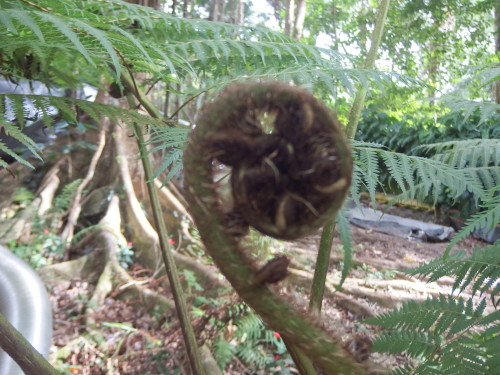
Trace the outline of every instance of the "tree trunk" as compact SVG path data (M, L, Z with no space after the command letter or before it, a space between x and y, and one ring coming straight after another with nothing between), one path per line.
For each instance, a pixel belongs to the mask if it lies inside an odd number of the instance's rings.
M500 3L497 2L495 8L494 12L495 16L495 51L497 56L499 56L500 54ZM500 105L500 80L497 80L497 81L493 83L493 97L496 103Z
M236 3L234 9L234 14L233 18L234 20L234 24L238 25L242 25L243 24L244 16L244 0L236 0Z
M295 1L293 0L288 0L287 3L286 9L285 26L284 31L286 36L292 36L292 34L295 22Z
M438 78L439 62L439 57L436 56L436 51L442 46L435 41L435 40L431 40L428 46L428 56L427 69L426 67L428 81L430 84L428 88L427 96L431 98L435 96L436 90L436 85ZM433 27L438 31L441 25L435 20ZM431 101L432 104L435 101Z
M153 8L157 10L161 10L162 0L124 0L129 3L136 4Z
M210 10L209 19L211 21L219 21L221 18L221 12L222 4L221 4L223 0L213 0Z
M182 14L184 18L191 18L192 4L191 0L184 0L183 5Z
M297 40L299 40L302 36L305 17L306 11L306 0L298 0L296 8L296 13L293 34L293 38Z
M219 14L218 21L223 22L225 22L226 5L226 1L225 0L221 0L220 10Z

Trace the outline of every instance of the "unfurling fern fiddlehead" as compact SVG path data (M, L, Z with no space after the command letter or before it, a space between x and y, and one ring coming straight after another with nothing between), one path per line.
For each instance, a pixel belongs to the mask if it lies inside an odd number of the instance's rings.
M294 239L314 232L340 208L351 181L352 161L349 147L333 114L309 93L282 83L274 82L261 84L236 84L231 86L215 101L206 107L197 127L191 134L184 158L186 194L192 214L206 248L221 271L240 295L262 318L270 328L280 333L284 339L299 348L325 374L363 374L364 370L340 344L326 333L317 322L293 308L290 302L272 292L266 284L278 282L285 277L288 257L277 257L259 269L240 243L242 232L248 224L268 235L281 239ZM231 168L232 200L226 200L214 175L220 170L219 162ZM232 205L231 211L226 210L228 203Z

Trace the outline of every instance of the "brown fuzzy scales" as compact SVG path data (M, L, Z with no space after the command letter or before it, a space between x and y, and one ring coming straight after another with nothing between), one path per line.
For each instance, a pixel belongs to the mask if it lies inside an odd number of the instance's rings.
M198 228L203 243L216 264L244 301L258 313L267 325L313 361L323 375L359 375L367 373L353 356L314 319L296 310L295 303L278 296L267 286L287 276L288 257L277 257L259 269L252 258L241 245L240 238L246 231L246 221L260 231L284 239L296 238L315 231L340 208L351 180L352 163L350 150L335 117L309 93L281 82L257 84L236 84L231 86L215 101L206 107L197 127L191 134L184 158L186 193L190 211ZM214 175L220 170L215 159L232 168L231 182L233 202L233 210L229 212Z
M212 157L232 168L231 181L234 204L251 226L268 235L281 239L291 240L307 235L322 225L339 207L351 182L352 164L349 151L335 116L321 103L306 91L280 84L274 84L272 89L265 93L247 90L249 86L241 85L232 86L213 103L206 108L205 113L213 112L218 114L218 121L210 124L210 131L206 134L205 145ZM228 112L221 107L237 108Z

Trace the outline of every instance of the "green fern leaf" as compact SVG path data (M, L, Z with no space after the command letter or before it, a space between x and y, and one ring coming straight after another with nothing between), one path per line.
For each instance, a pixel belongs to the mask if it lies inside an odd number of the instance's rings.
M53 209L56 212L63 212L68 209L76 193L77 188L81 183L83 179L77 179L65 185L62 190L55 199Z
M377 352L386 352L394 354L405 352L412 356L417 358L423 356L429 355L436 351L441 344L442 340L440 336L431 333L419 332L407 332L393 331L391 332L383 333L374 340L373 345L373 350Z
M390 375L407 375L414 374L413 369L410 365L404 365L402 366L392 370L389 374ZM430 375L430 373L428 374Z
M19 23L28 27L38 38L43 44L45 41L42 31L37 23L30 14L24 11L11 9L13 10L9 10L9 14L12 18L16 19Z
M448 296L440 295L438 298L432 297L423 302L419 303L414 301L407 302L400 308L367 320L367 323L382 326L388 328L422 332L431 331L438 334L454 335L463 327L468 327L473 324L477 324L481 319L484 308L484 301L474 308L471 300L466 301L461 298L456 298L452 296Z
M444 276L453 276L455 279L453 290L458 290L461 292L467 287L472 286L472 296L479 292L482 294L489 291L492 299L494 300L500 292L500 242L481 248L476 248L471 256L467 258L464 257L464 252L455 253L446 258L439 258L425 265L410 270L406 270L407 274L428 278L428 282L433 282Z
M19 33L18 31L12 22L11 18L10 16L11 12L1 11L0 14L0 24L4 26L10 34L11 33L15 35L18 35Z
M229 343L220 337L214 344L214 356L219 367L220 367L223 371L232 360L236 352L236 347L230 343Z
M254 314L249 314L240 318L235 321L236 326L239 328L238 335L239 338L248 337L248 339L255 342L255 341L259 340L261 336L264 329L264 325L262 321L258 315Z
M8 155L12 157L17 161L25 165L30 168L35 168L32 164L25 160L14 152L9 148L0 140L0 151L4 152ZM0 167L6 168L9 166L4 160L0 159Z
M119 57L110 41L109 37L105 33L94 27L80 20L73 20L73 24L77 27L83 29L87 33L93 36L104 48L109 55L114 68L116 81L119 81L121 70L121 66Z
M3 121L0 117L0 126L2 126L4 131L6 135L10 136L21 143L24 146L36 157L41 160L43 160L39 153L41 151L39 146L30 138L24 134L18 126L8 121ZM25 165L33 168L33 166L15 153L13 150L8 149L4 143L0 141L0 149L20 162Z
M379 173L379 168L377 152L375 149L369 148L364 148L359 151L360 162L360 166L362 167L365 183L367 187L372 203L375 208L376 204L376 200L375 198L376 188L379 184L378 176L380 172Z
M150 55L147 51L144 45L135 36L128 32L127 32L121 28L111 25L111 30L121 35L131 42L140 52L147 60L150 64L154 64L152 59ZM167 55L163 56L165 58L166 56Z
M361 169L357 163L354 164L352 179L352 183L350 189L350 194L353 200L358 207L361 206L360 195L360 190L362 183L362 177L363 175Z
M450 250L459 242L471 234L474 230L487 228L491 229L499 223L500 223L500 194L489 198L484 198L484 203L479 206L484 208L484 210L474 215L468 220L466 221L465 225L453 238L450 242L443 257L447 257Z
M95 66L94 62L90 56L90 55L80 40L77 34L69 27L67 22L52 14L41 12L37 12L38 16L42 19L53 24L59 31L69 39L76 48L85 58L91 65Z
M345 212L345 206L337 213L336 219L336 223L342 245L343 249L344 259L342 273L340 282L336 289L340 289L348 275L349 270L352 268L353 262L353 253L352 238L350 226Z
M397 183L399 187L402 191L405 198L409 198L406 188L404 180L403 171L403 166L400 158L399 158L393 153L383 152L381 155L384 160L387 167L391 175Z

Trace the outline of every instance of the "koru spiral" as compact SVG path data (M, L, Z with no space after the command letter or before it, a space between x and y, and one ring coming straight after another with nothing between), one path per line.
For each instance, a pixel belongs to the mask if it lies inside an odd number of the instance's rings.
M269 285L281 281L287 274L287 268L290 261L286 255L277 256L260 267L241 239L249 225L266 234L281 239L293 239L312 233L334 216L341 205L351 182L352 162L349 146L334 115L307 91L281 83L235 84L226 89L216 100L206 106L196 128L191 132L184 155L185 191L190 211L206 249L223 274L248 305L258 313L269 328L280 333L284 339L306 355L326 375L360 375L366 373L364 369L341 343L311 317L296 311L294 302L278 296ZM227 169L231 170L230 183L221 184L219 177Z
M339 208L346 194L351 181L352 167L351 153L334 114L307 91L281 83L274 82L262 84L236 84L227 89L219 98L205 109L201 125L208 128L205 137L205 151L218 161L232 168L231 183L234 209L231 217L240 215L243 220L263 233L279 239L295 239L311 233L325 223Z

